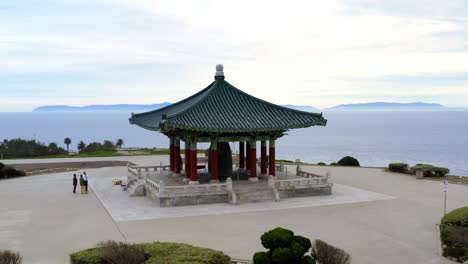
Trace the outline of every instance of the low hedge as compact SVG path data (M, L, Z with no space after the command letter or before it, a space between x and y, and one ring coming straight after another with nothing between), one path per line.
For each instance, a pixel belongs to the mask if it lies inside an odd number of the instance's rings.
M408 164L404 163L391 163L388 165L389 171L396 172L404 173L408 172L409 167Z
M444 176L446 175L451 171L447 168L434 166L429 164L418 164L410 168L410 173L412 174L416 174L416 170L419 168L423 169L423 171L424 177L439 176Z
M144 252L148 255L148 259L143 263L148 264L164 264L168 263L175 264L230 264L230 257L226 255L222 252L211 249L198 247L183 243L159 242L154 242L150 243L135 244L144 248ZM71 264L108 264L101 258L99 248L92 248L70 254L70 260Z
M465 238L461 238L468 236L468 206L459 208L452 211L446 215L441 219L440 228L440 237L443 244L443 255L447 257L462 263L465 261L468 261L468 244Z

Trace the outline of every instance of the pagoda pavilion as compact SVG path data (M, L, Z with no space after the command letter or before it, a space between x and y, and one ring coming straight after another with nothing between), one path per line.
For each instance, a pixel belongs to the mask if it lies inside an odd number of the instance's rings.
M181 141L185 142L184 168L184 174L189 184L199 184L199 178L197 170L197 142L210 142L209 157L209 168L210 183L219 183L220 175L219 167L227 161L232 170L232 158L228 142L239 142L239 170L246 172L249 181L258 181L258 175L275 176L275 141L291 129L302 128L318 125L325 126L327 121L321 114L300 111L284 107L267 102L243 92L226 81L222 65L217 65L214 81L201 91L187 98L163 108L148 112L132 115L129 122L148 130L159 131L168 137L170 142L170 173L181 175L182 166L181 151ZM257 172L257 144L260 140L260 173ZM218 153L218 149L228 147L228 155Z

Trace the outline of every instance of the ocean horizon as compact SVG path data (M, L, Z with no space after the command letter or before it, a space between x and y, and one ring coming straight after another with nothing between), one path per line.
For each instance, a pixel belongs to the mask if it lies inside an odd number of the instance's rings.
M413 165L419 163L427 163L439 166L448 167L453 175L468 176L468 111L441 111L419 112L415 111L341 112L324 112L324 117L329 120L326 127L321 126L291 130L276 142L277 159L301 160L307 162L334 162L345 156L355 156L363 166L386 166L392 162L404 162ZM64 137L70 137L72 141L71 150L76 150L77 143L82 140L86 143L97 141L123 139L126 147L168 148L168 140L163 134L146 130L128 123L129 113L121 112L87 112L47 113L35 112L9 113L2 112L0 116L0 140L17 138L32 139L45 143L54 142L62 146ZM234 153L238 151L238 144L230 144ZM208 148L208 143L200 143L198 148Z

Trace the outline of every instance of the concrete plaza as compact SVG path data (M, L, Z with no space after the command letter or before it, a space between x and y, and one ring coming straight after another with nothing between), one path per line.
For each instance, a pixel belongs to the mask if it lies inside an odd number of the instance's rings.
M314 239L319 238L346 250L352 255L352 263L415 263L452 263L438 255L438 241L436 227L443 213L443 193L441 183L429 180L418 180L406 175L385 172L380 169L328 167L309 166L302 169L323 175L329 170L335 183L334 196L287 199L277 203L261 203L236 206L228 205L212 205L178 208L157 208L145 197L128 197L119 187L110 185L110 179L125 177L126 168L120 167L86 170L90 176L91 189L88 195L72 194L71 172L36 176L0 181L0 248L20 251L27 263L68 263L68 253L94 246L97 242L108 239L125 240L132 242L167 241L185 242L221 250L236 258L250 259L254 252L263 250L259 238L263 232L278 226L292 229L295 233ZM448 210L468 205L468 186L448 185ZM139 164L158 164L168 158L164 156L97 158L92 160L130 160ZM7 161L12 163L48 162L44 160Z

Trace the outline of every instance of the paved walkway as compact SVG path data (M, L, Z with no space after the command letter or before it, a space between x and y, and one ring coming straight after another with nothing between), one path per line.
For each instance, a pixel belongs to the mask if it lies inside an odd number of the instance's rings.
M268 202L244 204L235 206L228 204L216 204L162 208L158 207L151 201L145 197L129 197L128 192L122 191L122 187L110 185L114 175L124 175L127 168L104 168L106 169L97 170L93 173L103 176L92 178L91 183L94 191L100 200L112 217L116 222L182 217L239 213L286 209L339 204L362 202L389 199L393 197L339 184L335 184L333 188L333 195L284 199L279 202ZM120 179L125 180L124 176Z
M322 173L330 170L337 187L335 191L345 197L347 193L379 197L383 199L350 202L350 196L345 201L320 204L301 201L301 206L294 206L294 202L267 203L248 205L251 210L240 207L228 213L216 211L227 207L212 209L216 214L190 209L191 214L173 209L180 217L156 217L151 204L142 213L141 205L148 202L145 198L130 198L140 200L130 209L130 202L122 205L121 211L134 212L123 216L114 215L113 209L106 210L105 204L114 194L100 191L98 181L124 176L125 168L107 168L88 170L92 184L100 199L91 191L88 195L72 194L70 172L0 181L0 248L18 249L23 255L26 263L67 263L68 253L93 246L99 241L107 239L126 239L131 242L164 241L186 242L222 250L231 256L250 259L254 252L262 250L259 238L261 234L269 229L279 226L290 228L299 234L314 239L319 238L343 248L352 254L353 263L362 264L388 263L437 264L453 263L438 255L438 245L436 228L443 211L443 194L440 182L425 180L418 180L406 175L388 173L378 169L341 168L337 167L303 167L311 172ZM468 186L448 185L448 210L468 204ZM139 164L150 164L159 161L165 157L131 157ZM109 189L120 192L117 186L109 185ZM284 206L270 211L269 206Z

